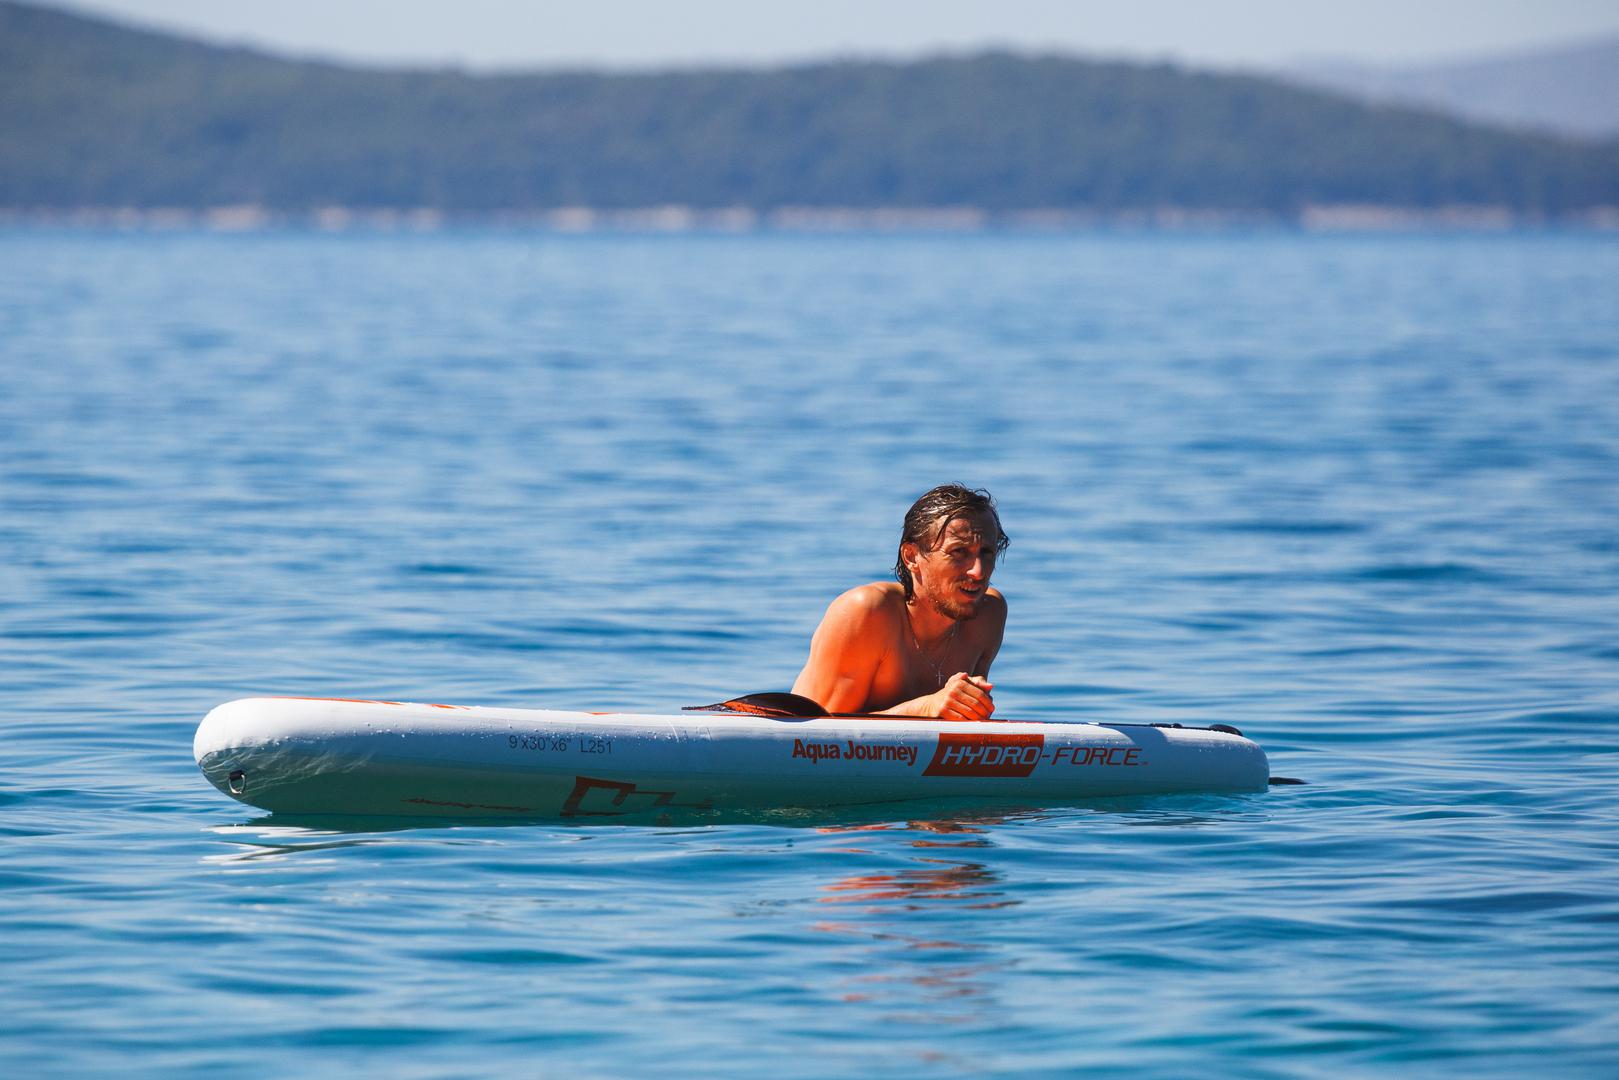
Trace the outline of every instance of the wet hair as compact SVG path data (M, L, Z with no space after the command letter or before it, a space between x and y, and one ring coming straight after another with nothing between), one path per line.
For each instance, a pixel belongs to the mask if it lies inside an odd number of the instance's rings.
M969 489L958 482L935 487L918 498L905 515L895 573L908 602L914 596L914 584L903 555L903 546L908 543L914 544L923 552L931 552L940 541L950 522L958 518L976 516L988 516L994 523L996 531L995 549L998 557L1008 548L1009 540L1001 526L993 498L986 489Z

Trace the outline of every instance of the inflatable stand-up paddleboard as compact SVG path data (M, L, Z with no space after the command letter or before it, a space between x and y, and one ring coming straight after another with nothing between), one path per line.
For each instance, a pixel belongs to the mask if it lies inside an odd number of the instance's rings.
M221 705L208 714L194 736L194 757L209 782L238 801L276 813L571 818L640 813L664 808L739 809L818 807L964 796L993 796L1033 803L1063 803L1103 797L1156 793L1257 791L1266 788L1270 770L1264 750L1231 727L993 720L974 722L879 715L827 715L814 701L788 694L758 694L673 715L599 713L318 698L248 698Z

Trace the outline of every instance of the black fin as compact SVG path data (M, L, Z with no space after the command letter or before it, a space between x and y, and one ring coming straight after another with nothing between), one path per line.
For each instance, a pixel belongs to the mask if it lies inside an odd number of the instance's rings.
M1273 776L1269 778L1269 785L1302 785L1308 782L1304 780L1295 778Z
M762 716L780 719L805 719L828 716L827 711L815 701L801 695L783 692L760 692L746 695L711 705L684 707L684 711L731 712Z

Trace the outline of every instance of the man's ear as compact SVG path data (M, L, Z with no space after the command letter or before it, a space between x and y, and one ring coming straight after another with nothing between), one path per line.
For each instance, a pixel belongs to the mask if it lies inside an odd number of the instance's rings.
M916 573L916 564L920 561L921 553L919 548L914 542L906 542L901 544L900 553L902 562L913 575Z

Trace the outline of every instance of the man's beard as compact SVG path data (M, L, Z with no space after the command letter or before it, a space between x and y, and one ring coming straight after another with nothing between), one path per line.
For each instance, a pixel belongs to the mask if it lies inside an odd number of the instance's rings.
M981 607L984 592L980 591L973 600L964 600L956 592L960 582L951 585L945 593L935 593L929 597L931 605L937 613L958 622L968 621L976 617Z

